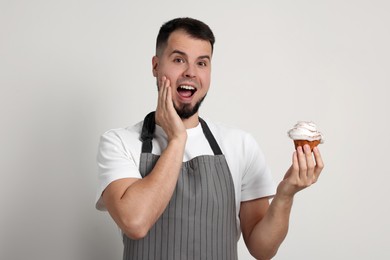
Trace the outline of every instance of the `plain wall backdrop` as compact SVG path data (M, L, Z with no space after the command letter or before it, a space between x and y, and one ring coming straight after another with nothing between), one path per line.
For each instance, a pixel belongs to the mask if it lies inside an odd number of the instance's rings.
M277 182L281 180L291 161L293 144L285 132L299 120L313 120L324 134L327 141L320 147L326 166L318 183L298 194L295 199L289 234L274 259L389 259L388 240L390 228L389 222L390 172L389 168L390 56L390 2L385 0L273 1L110 1L104 0L34 1L0 1L0 160L1 170L0 193L0 259L9 260L29 259L38 260L98 260L122 258L122 245L118 230L108 214L95 210L94 204L97 181L96 153L100 135L108 129L132 125L141 120L147 112L154 110L157 99L155 81L151 73L151 60L159 27L171 18L188 16L200 19L209 24L216 36L211 89L201 109L201 116L252 132L263 150ZM240 259L251 259L241 239L239 245Z

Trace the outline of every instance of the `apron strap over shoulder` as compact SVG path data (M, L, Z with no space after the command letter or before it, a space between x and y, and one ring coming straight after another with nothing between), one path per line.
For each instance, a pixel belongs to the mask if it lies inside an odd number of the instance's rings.
M216 140L210 130L207 124L203 119L199 117L199 120L201 124L203 132L204 132L205 136L209 143L214 153L214 155L222 155L222 152Z
M145 117L142 129L141 137L142 145L142 153L151 153L152 151L152 142L153 136L155 129L155 111L151 112Z

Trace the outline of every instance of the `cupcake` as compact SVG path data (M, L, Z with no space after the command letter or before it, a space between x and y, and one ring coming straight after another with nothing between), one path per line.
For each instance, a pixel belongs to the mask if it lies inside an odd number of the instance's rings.
M288 131L288 134L290 138L294 140L295 150L298 146L302 146L306 144L310 146L311 150L319 144L324 142L322 133L318 131L316 126L313 122L307 121L299 121L292 129Z

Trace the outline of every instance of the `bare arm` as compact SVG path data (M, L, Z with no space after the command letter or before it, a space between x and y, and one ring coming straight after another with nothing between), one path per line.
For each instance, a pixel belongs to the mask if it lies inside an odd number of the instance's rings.
M241 203L241 208L240 212L241 224L244 239L250 253L255 257L262 260L270 259L276 254L278 249L285 238L287 234L288 230L290 214L293 203L294 195L301 190L311 185L316 182L324 166L318 148L313 149L315 161L309 147L305 145L304 150L300 147L294 152L292 165L287 172L283 181L279 185L276 194L268 208L268 199L262 199Z
M290 211L291 211L292 202L288 201L282 202L276 195L269 206L268 198L264 198L256 200L241 203L240 218L242 223L241 226L244 240L250 253L257 259L263 260L272 258L277 252L279 247L287 235Z
M124 233L131 238L138 239L144 237L164 211L170 200L175 189L181 166L185 146L187 138L186 130L181 120L174 109L172 103L170 83L165 77L160 85L158 104L156 111L156 121L164 130L168 137L168 144L166 148L162 153L153 170L144 179L136 179L132 178L122 179L112 182L105 190L103 194L103 200L111 216Z

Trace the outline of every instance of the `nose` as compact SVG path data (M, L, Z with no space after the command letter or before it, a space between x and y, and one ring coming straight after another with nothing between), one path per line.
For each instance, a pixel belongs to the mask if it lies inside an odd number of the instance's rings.
M184 72L184 77L188 78L192 78L196 77L196 70L194 66L190 64L188 64Z

